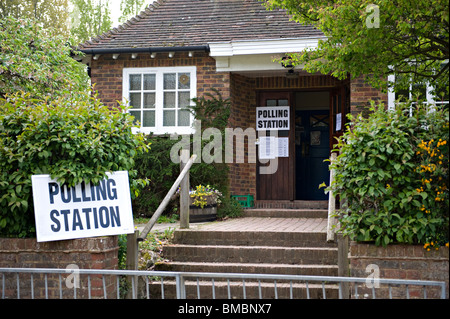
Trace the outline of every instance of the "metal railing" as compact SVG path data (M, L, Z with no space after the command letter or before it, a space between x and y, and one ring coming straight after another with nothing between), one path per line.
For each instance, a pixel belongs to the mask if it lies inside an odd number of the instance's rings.
M93 298L113 298L118 299L125 298L128 291L128 297L133 299L144 298L148 299L158 297L163 299L168 297L180 299L195 298L202 299L229 298L276 298L304 299L321 298L370 298L425 298L446 298L446 282L396 279L322 276L228 273L179 272L161 271L74 269L30 268L0 268L1 290L1 298L19 299L24 298L34 299ZM124 283L131 281L131 287L127 287ZM351 288L345 290L346 285ZM158 288L156 294L154 288ZM124 277L131 279L127 281Z

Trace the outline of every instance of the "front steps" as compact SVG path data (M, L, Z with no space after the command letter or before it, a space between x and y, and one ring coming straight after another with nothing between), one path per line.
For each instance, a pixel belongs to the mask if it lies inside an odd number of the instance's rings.
M167 271L275 274L323 276L338 276L337 257L337 244L326 243L326 222L324 210L304 209L279 209L246 209L244 217L217 223L212 223L193 229L175 231L173 244L163 247L163 257L170 261L157 264L155 270ZM246 298L275 298L290 298L307 298L305 283L277 282L277 289L275 293L273 282L257 282L245 280ZM243 283L230 280L229 287L227 281L216 279L214 283L214 298L228 298L228 289L232 298L242 298ZM197 281L186 281L187 298L196 298L199 291L202 298L213 298L213 284L211 280L200 279L197 286ZM309 283L309 298L322 298L323 288L327 290L327 298L337 298L337 287L333 285L320 285ZM174 298L175 293L174 283L164 281L165 298ZM152 294L160 295L160 283L156 282L150 286Z

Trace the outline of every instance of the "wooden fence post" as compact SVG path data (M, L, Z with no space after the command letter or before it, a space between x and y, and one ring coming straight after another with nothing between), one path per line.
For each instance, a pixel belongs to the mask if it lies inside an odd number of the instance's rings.
M127 251L126 264L127 270L138 270L138 253L139 255L138 244L139 230L135 230L135 232L127 235ZM135 280L134 291L132 289L132 282L133 278L131 276L127 276L127 284L130 289L128 290L126 298L128 299L132 299L137 296L137 275L134 280Z
M349 249L349 241L348 236L344 236L342 233L337 233L338 253L338 277L349 277L349 261L348 257ZM349 282L342 282L342 299L349 299Z
M189 193L189 171L181 181L180 186L180 229L189 229L189 206L190 202ZM180 171L182 171L189 159L189 150L182 150L180 158Z

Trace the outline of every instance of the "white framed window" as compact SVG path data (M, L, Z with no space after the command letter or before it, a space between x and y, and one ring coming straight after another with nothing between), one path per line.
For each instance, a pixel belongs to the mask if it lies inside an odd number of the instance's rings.
M444 88L435 88L428 83L424 82L425 83L415 83L410 85L408 89L401 90L395 91L391 88L389 88L388 93L388 110L394 110L397 101L404 102L404 101L418 97L419 99L425 101L428 105L439 104L449 104L449 97ZM388 76L388 81L392 83L396 82L396 75L392 74Z
M135 130L144 133L164 134L168 133L189 134L193 134L193 116L188 108L193 104L192 99L196 94L196 66L188 67L167 67L145 68L123 68L123 100L130 106L129 113L135 117L135 121L140 123L140 129Z

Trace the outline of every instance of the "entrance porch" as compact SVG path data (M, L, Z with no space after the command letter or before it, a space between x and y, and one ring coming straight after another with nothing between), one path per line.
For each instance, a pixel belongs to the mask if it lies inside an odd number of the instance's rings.
M326 75L309 74L303 71L296 72L294 77L285 70L272 71L232 72L230 78L230 97L232 106L230 120L232 128L245 130L249 128L256 130L259 146L249 145L249 138L234 141L233 163L229 164L230 192L234 195L253 195L256 208L326 208L327 195L317 186L324 182L328 184L329 175L327 162L336 136L342 133L350 107L350 80L341 81ZM257 129L256 120L256 107L289 108L289 128L275 131L270 129L263 131ZM275 135L278 140L283 139L287 148L282 155L276 157L276 170L272 173L263 175L262 170L270 167L271 162L263 161L261 155L261 137L269 137ZM238 155L238 150L244 153L243 157Z

